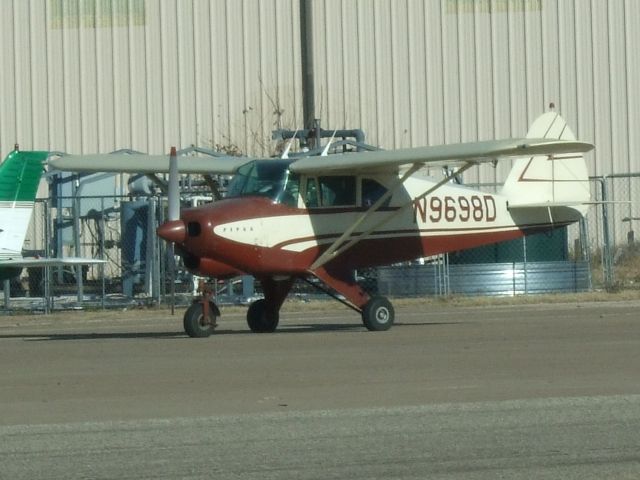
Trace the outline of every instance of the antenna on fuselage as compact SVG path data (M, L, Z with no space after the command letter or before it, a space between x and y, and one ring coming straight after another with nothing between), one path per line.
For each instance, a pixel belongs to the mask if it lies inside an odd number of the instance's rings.
M335 135L337 131L337 128L333 133L330 139L323 150L320 156L328 156L328 152L331 145L335 137Z
M288 159L289 157L288 155L291 147L293 143L296 138L298 131L298 129L296 129L293 135L289 140L286 145L285 149L282 154L280 158L283 159Z

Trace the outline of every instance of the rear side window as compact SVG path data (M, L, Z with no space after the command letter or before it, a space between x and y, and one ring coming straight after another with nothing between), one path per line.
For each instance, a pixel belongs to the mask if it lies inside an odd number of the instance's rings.
M372 179L363 178L361 183L362 199L362 206L367 207L371 206L387 192L387 188L378 182ZM390 201L390 197L384 202L383 207L387 207Z
M320 202L322 207L337 206L355 206L356 202L356 180L354 176L326 176L318 178L320 198Z

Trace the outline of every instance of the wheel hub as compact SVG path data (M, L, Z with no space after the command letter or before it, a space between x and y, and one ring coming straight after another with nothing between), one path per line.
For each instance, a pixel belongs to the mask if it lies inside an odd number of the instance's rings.
M387 323L390 317L388 309L381 307L376 312L375 318L381 323Z

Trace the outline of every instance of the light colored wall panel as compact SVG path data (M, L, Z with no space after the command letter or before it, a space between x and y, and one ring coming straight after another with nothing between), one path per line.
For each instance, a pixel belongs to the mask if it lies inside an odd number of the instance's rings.
M424 50L427 73L426 81L427 94L426 103L428 111L427 125L428 135L428 144L436 145L445 143L444 112L445 106L443 93L444 87L443 62L444 55L442 37L442 24L440 20L442 13L442 2L426 2L424 19L425 39ZM411 101L420 101L419 97Z
M626 83L628 126L628 130L620 134L626 136L628 143L629 155L627 163L620 166L620 171L640 171L640 64L638 47L640 46L640 2L633 0L626 0L624 4L624 25L625 35ZM640 198L640 190L636 192ZM640 201L636 205L640 205Z
M163 61L162 39L163 35L163 11L159 8L145 8L144 42L145 64L144 90L137 93L144 97L146 103L147 117L147 130L145 138L147 144L145 149L140 148L139 151L147 151L151 153L161 153L166 151L167 147L171 145L171 139L165 137L165 127L164 96L170 93L163 90L163 68L167 68L167 61ZM114 148L123 148L119 146Z
M597 147L592 173L599 175L609 172L611 165L605 164L608 154L611 150L611 127L610 89L608 31L608 10L605 2L592 2L593 17L592 28L593 58L594 84L593 94L594 98L594 142Z
M377 90L378 79L376 73L377 66L376 61L377 54L373 40L374 22L374 12L370 2L366 0L358 0L357 20L358 70L358 87L360 98L358 110L360 122L359 127L365 131L367 143L378 146L378 117Z
M458 120L460 124L460 140L465 141L478 138L478 122L483 120L478 118L477 112L478 104L477 92L478 80L476 58L476 50L483 47L483 43L476 42L475 29L475 14L457 14L458 51L457 56L459 77L458 81L459 99L460 106L458 113Z
M629 111L627 73L626 36L625 6L624 2L608 2L609 59L611 110L611 133L612 137L610 170L615 171L628 170L630 157L628 136L623 132L629 132ZM633 61L637 62L639 57L637 50Z
M178 0L168 0L161 2L160 33L161 64L163 119L163 152L168 145L179 145L182 139L180 122L181 118L181 95L180 80L181 74L178 63L180 52L179 41L178 4Z
M299 29L298 19L299 15L298 4L294 2L285 2L274 0L273 6L275 25L275 50L271 51L264 51L267 61L276 65L277 69L274 77L265 77L265 84L271 97L275 98L278 109L273 122L279 127L294 129L302 124L302 112L301 79ZM278 52L275 56L273 51Z
M175 20L177 24L176 40L177 44L175 62L173 66L177 69L178 77L178 87L179 135L176 145L188 145L196 142L193 137L197 137L197 105L199 93L196 88L196 76L198 72L195 65L195 36L200 32L195 28L194 7L194 1L176 1ZM170 63L167 68L172 68Z
M32 130L33 116L33 103L32 90L33 80L30 57L26 55L14 57L14 63L15 87L16 91L15 98L15 121L16 139L24 139L30 143L33 138ZM23 25L30 26L30 11L28 2L14 2L14 19L13 32L15 48L26 47L29 51L32 49L30 32L31 28L22 28Z
M32 123L29 127L32 145L47 145L49 136L48 99L49 94L48 89L48 71L46 33L46 11L42 9L31 8L30 13L31 19L29 32L30 36L30 49L32 53L30 59L32 77L31 81Z
M407 27L406 31L407 39L407 50L408 68L407 75L409 82L408 89L405 95L409 111L408 139L410 144L428 144L428 131L427 127L428 117L428 104L427 81L428 75L425 51L425 30L424 26L425 10L425 2L409 1L406 10L407 20Z
M594 49L592 16L593 12L590 2L582 2L581 8L575 9L576 19L576 25L575 29L576 35L576 83L575 87L576 105L576 117L572 126L575 132L580 134L580 137L591 141L595 138L594 97L592 93L595 85L593 53ZM590 158L593 159L593 153Z
M640 5L637 1L557 0L328 0L314 3L317 114L325 128L363 128L370 143L388 148L523 135L528 125L552 100L581 137L598 145L589 165L593 174L640 170L640 147L637 132L640 125L640 73L635 48L640 42ZM24 147L83 152L129 148L158 153L173 145L238 145L245 153L266 154L274 148L269 142L271 128L301 126L299 0L83 0L5 0L0 3L0 96L0 147L4 155L17 139ZM479 181L502 181L508 165L469 175Z
M211 28L209 28L211 20L211 3L207 0L195 0L193 4L194 11L193 20L193 49L194 87L195 91L194 104L196 120L195 131L196 140L190 142L204 146L210 144L213 138L214 118L214 91L216 86L213 81L214 77L213 69L214 65L211 59L211 55L213 41Z
M79 141L85 151L99 149L98 140L100 136L99 125L97 67L98 63L105 60L98 50L98 47L95 29L85 28L77 28L79 67L81 81L79 90L74 94L78 96L79 102L81 128ZM79 10L78 14L80 18L86 18L89 14L95 17L97 13L95 8L96 4L84 3L79 3Z
M443 143L451 143L460 141L461 135L460 113L461 109L460 96L459 45L458 24L458 15L451 13L445 13L442 18L442 43L443 55L442 59L443 77L443 109L444 136Z
M0 98L2 98L2 106L0 109L0 143L3 147L3 154L4 156L13 145L17 138L16 125L16 100L17 94L15 82L17 77L15 69L15 58L16 50L26 50L29 46L16 46L14 38L14 9L13 2L6 2L3 6L3 13L0 17L0 62L2 69L0 72Z
M407 31L408 19L408 2L390 2L390 9L391 28L390 35L391 42L390 73L391 77L393 122L391 126L393 134L393 142L394 148L405 148L411 146L412 142L411 135L411 99L408 94L411 90L411 84L417 80L412 73L409 52L409 40Z
M147 79L147 60L146 56L147 52L146 43L147 38L145 26L136 21L136 17L130 15L127 31L129 42L129 57L127 60L129 65L130 85L129 90L130 90L131 148L141 151L149 151L149 145L148 136L150 115L149 115L146 91Z

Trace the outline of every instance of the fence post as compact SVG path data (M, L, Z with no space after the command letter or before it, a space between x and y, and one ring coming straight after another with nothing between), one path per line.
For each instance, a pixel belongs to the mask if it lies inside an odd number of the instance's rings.
M607 184L607 175L597 178L601 183L603 220L603 265L605 286L608 290L613 284L614 276L613 271L613 267L610 232L609 227L608 200L609 198Z
M50 204L48 198L43 202L44 208L44 233L45 237L44 239L45 257L49 257L52 252L50 241L51 239L50 225L51 219ZM45 314L50 313L50 307L52 303L51 298L51 272L50 267L44 267L43 275L44 291L44 304Z
M104 197L101 197L100 219L99 222L100 234L99 238L100 244L99 243L100 253L100 259L105 261L105 235L104 202ZM106 300L106 291L105 268L105 264L101 263L99 266L99 270L101 278L101 308L104 310L106 306L105 304Z
M155 207L153 197L146 197L147 207L147 213L145 229L146 233L145 238L145 246L144 281L145 294L147 298L152 298L153 292L152 286L153 278L154 259L153 254L154 227Z
M153 232L152 236L153 246L153 263L152 286L153 298L157 306L161 304L161 264L160 241L158 236ZM161 211L162 202L160 197L156 196L153 200L154 204L154 215L153 219L155 227L159 225L158 221L159 211Z
M157 246L159 259L158 264L158 279L160 284L159 287L159 300L158 305L162 304L163 300L166 295L166 280L167 271L166 267L167 261L167 255L166 242L159 241L155 242ZM164 214L165 210L164 207L163 200L160 196L159 198L157 210L158 218L158 224L164 223L165 219Z
M523 260L524 288L524 294L527 295L528 293L528 275L527 252L527 243L526 236L525 234L522 238L523 254Z
M3 283L4 305L5 310L8 311L10 308L10 279L5 279Z
M590 250L588 247L588 220L586 216L583 216L579 222L580 238L580 260L585 261L587 265L588 283L588 288L590 292L593 288L593 283L591 269L591 255Z
M81 257L80 248L80 198L77 194L77 189L74 182L74 193L73 216L73 226L74 250L75 256ZM75 269L76 275L76 281L78 293L77 294L77 299L78 303L82 304L84 295L83 292L82 265L77 265Z

